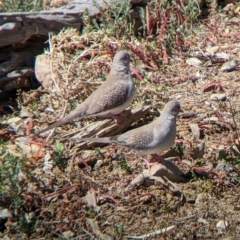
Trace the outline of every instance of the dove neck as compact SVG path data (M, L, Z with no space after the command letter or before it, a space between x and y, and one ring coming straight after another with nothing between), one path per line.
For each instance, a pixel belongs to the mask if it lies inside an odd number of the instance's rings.
M130 70L129 67L121 64L113 64L112 67L110 74L126 74L124 75L130 74Z
M175 121L176 123L176 116L174 116L174 115L162 112L159 119L161 121L165 121L169 122L169 121L174 123Z

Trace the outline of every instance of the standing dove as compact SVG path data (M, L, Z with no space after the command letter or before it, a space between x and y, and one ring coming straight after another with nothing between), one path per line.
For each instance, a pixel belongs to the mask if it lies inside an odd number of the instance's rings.
M36 134L40 134L51 129L59 126L69 122L76 118L93 117L113 117L124 111L131 103L134 97L135 93L135 87L131 77L130 68L130 55L126 50L121 50L114 55L113 61L111 70L105 82L96 90L83 102L67 115L58 121L54 123L48 127L40 131Z
M133 150L142 155L151 154L153 158L157 157L157 153L159 153L169 149L174 143L176 135L176 118L178 114L181 110L180 104L177 100L172 100L167 103L164 107L159 118L148 124L138 128L129 131L120 135L110 137L98 138L71 138L74 140L89 142L114 143L119 145Z

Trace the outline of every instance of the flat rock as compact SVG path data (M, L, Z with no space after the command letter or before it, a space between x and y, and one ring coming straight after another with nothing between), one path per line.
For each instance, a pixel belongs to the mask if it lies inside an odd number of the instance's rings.
M212 94L210 98L212 102L213 101L225 101L227 98L225 94L223 93L215 93L217 94Z

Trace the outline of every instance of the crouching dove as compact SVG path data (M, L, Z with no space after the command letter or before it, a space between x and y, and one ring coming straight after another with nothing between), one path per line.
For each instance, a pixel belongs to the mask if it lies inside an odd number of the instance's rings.
M177 100L172 100L167 103L164 107L159 118L148 124L138 128L129 131L120 135L110 137L98 138L71 138L71 139L80 141L89 142L110 143L114 143L121 146L126 147L133 150L142 155L146 155L151 154L153 158L161 158L156 154L164 151L169 149L174 143L176 135L176 118L178 114L181 110L180 104Z
M112 117L112 118L125 110L131 103L134 97L135 93L135 87L133 82L131 78L130 67L130 55L126 50L121 50L114 55L113 61L111 70L105 82L97 89L83 102L67 115L58 121L54 123L48 127L40 131L36 134L40 134L53 128L60 126L69 122L76 118L93 117Z

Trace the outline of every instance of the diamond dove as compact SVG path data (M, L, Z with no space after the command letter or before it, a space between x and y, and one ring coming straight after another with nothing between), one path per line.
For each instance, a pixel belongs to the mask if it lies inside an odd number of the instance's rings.
M110 143L114 143L121 146L131 149L135 151L141 155L145 155L150 154L155 158L157 153L159 153L169 149L174 143L176 135L176 118L178 114L181 110L180 104L177 100L172 100L167 103L164 107L159 118L148 124L138 128L129 131L120 135L110 137L98 138L71 138L71 139L80 141L89 142Z
M69 122L76 118L93 117L111 117L115 119L117 115L124 111L132 102L135 94L135 87L131 77L130 68L130 55L126 50L121 50L115 54L112 65L111 70L105 82L97 89L83 102L67 115L58 121L54 123L48 127L40 131L36 134L40 134L53 128L60 126Z

